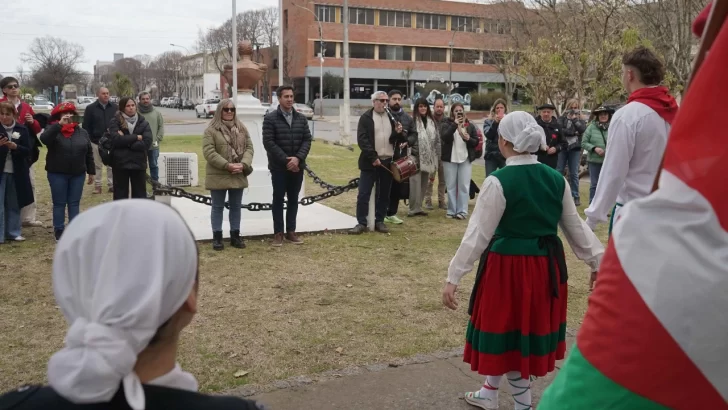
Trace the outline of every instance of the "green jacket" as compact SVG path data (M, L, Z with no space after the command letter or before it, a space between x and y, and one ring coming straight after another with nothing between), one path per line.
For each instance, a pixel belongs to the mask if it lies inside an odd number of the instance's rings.
M146 119L150 126L152 132L153 140L150 150L158 149L164 137L164 120L162 115L158 110L154 109L148 113L138 113Z
M594 150L596 147L604 149L606 154L606 148L608 137L608 131L601 130L596 124L596 122L592 122L583 134L582 144L582 148L588 151L587 162L598 163L603 163L604 157L597 154Z
M247 130L244 128L240 131L245 133L246 146L241 162L245 165L243 173L232 174L226 169L229 162L227 158L229 146L221 130L209 126L205 131L202 141L203 155L207 162L206 169L205 187L207 190L230 189L242 189L248 187L247 177L253 171L252 164L254 150L252 141Z

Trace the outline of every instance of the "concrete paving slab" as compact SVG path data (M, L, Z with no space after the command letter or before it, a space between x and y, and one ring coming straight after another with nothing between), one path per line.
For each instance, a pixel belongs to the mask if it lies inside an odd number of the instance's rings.
M393 367L385 363L381 366L373 365L340 372L352 375L335 378L327 378L318 383L307 377L305 383L291 382L281 382L273 383L275 390L264 393L258 393L248 398L256 400L272 410L297 410L304 409L327 410L400 410L408 409L427 410L455 410L476 409L464 401L462 397L465 392L479 389L485 378L470 370L470 366L462 361L462 355L453 357L437 358L425 362ZM556 371L532 382L533 404L537 403L544 390L552 381L562 364L558 362ZM507 381L503 379L499 396L499 410L510 410L514 408ZM573 344L574 338L571 334L567 337L567 346Z
M356 218L320 204L316 203L308 206L298 206L297 232L301 233L312 232L319 232L327 230L335 230L350 229L356 225ZM183 217L192 231L196 240L212 240L212 233L210 222L211 207L182 198L171 198L171 204ZM273 235L273 224L271 211L259 211L251 212L243 209L241 221L241 235L245 237ZM229 235L228 209L223 210L223 234L226 239Z

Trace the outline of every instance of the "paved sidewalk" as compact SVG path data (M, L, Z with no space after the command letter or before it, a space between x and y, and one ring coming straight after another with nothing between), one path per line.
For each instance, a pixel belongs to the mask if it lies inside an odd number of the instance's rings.
M278 389L250 397L265 405L271 410L297 410L304 409L327 410L401 410L406 409L429 410L455 410L477 409L465 403L462 398L463 392L478 390L485 379L470 370L469 365L462 362L462 356L454 353L445 353L431 356L421 356L411 359L416 363L399 366L384 364L351 369L341 372L351 374L345 375L329 372L329 376L318 382L305 377L283 382L273 383ZM535 405L545 389L553 379L558 370L532 383L533 400ZM501 386L499 410L513 409L513 402L505 380ZM570 347L574 340L573 332L569 332L566 344ZM557 369L562 365L558 362Z

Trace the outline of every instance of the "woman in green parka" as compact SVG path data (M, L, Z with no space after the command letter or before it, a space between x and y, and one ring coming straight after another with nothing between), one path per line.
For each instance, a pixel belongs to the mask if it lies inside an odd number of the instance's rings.
M202 144L203 148L203 154L207 162L206 169L205 187L210 191L212 199L211 221L213 233L213 249L220 250L224 249L222 228L223 218L223 210L227 196L229 204L230 242L232 247L244 249L245 245L240 235L241 206L242 202L243 190L248 187L247 176L253 172L252 163L254 151L252 142L248 130L236 116L235 105L231 99L226 99L220 102L212 120L204 133Z
M614 110L601 106L592 112L595 119L588 127L583 135L582 144L582 148L588 152L587 160L589 173L591 182L589 200L590 204L594 198L600 173L606 152L608 136L608 129Z

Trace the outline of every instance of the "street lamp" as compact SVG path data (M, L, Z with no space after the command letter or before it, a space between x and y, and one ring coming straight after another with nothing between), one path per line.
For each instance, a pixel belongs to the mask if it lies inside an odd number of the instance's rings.
M188 48L184 46L171 43L170 42L170 46L182 48L188 53L185 57L189 56L191 54ZM179 84L179 80L177 80L178 95L180 99L180 104L182 104L182 95L181 88ZM182 69L182 64L180 64L180 72ZM188 93L189 95L189 90Z
M320 118L323 119L323 99L324 101L323 92L323 68L325 48L325 44L323 39L323 35L322 26L320 21L317 16L313 11L308 8L299 5L294 3L295 6L307 11L313 15L315 19L319 26L320 48L320 82L319 93L321 106L320 111Z
M452 93L453 89L452 77L453 57L454 39L460 28L467 26L467 23L464 23L455 28L450 43L449 41L450 52L449 77L450 89L450 93Z

